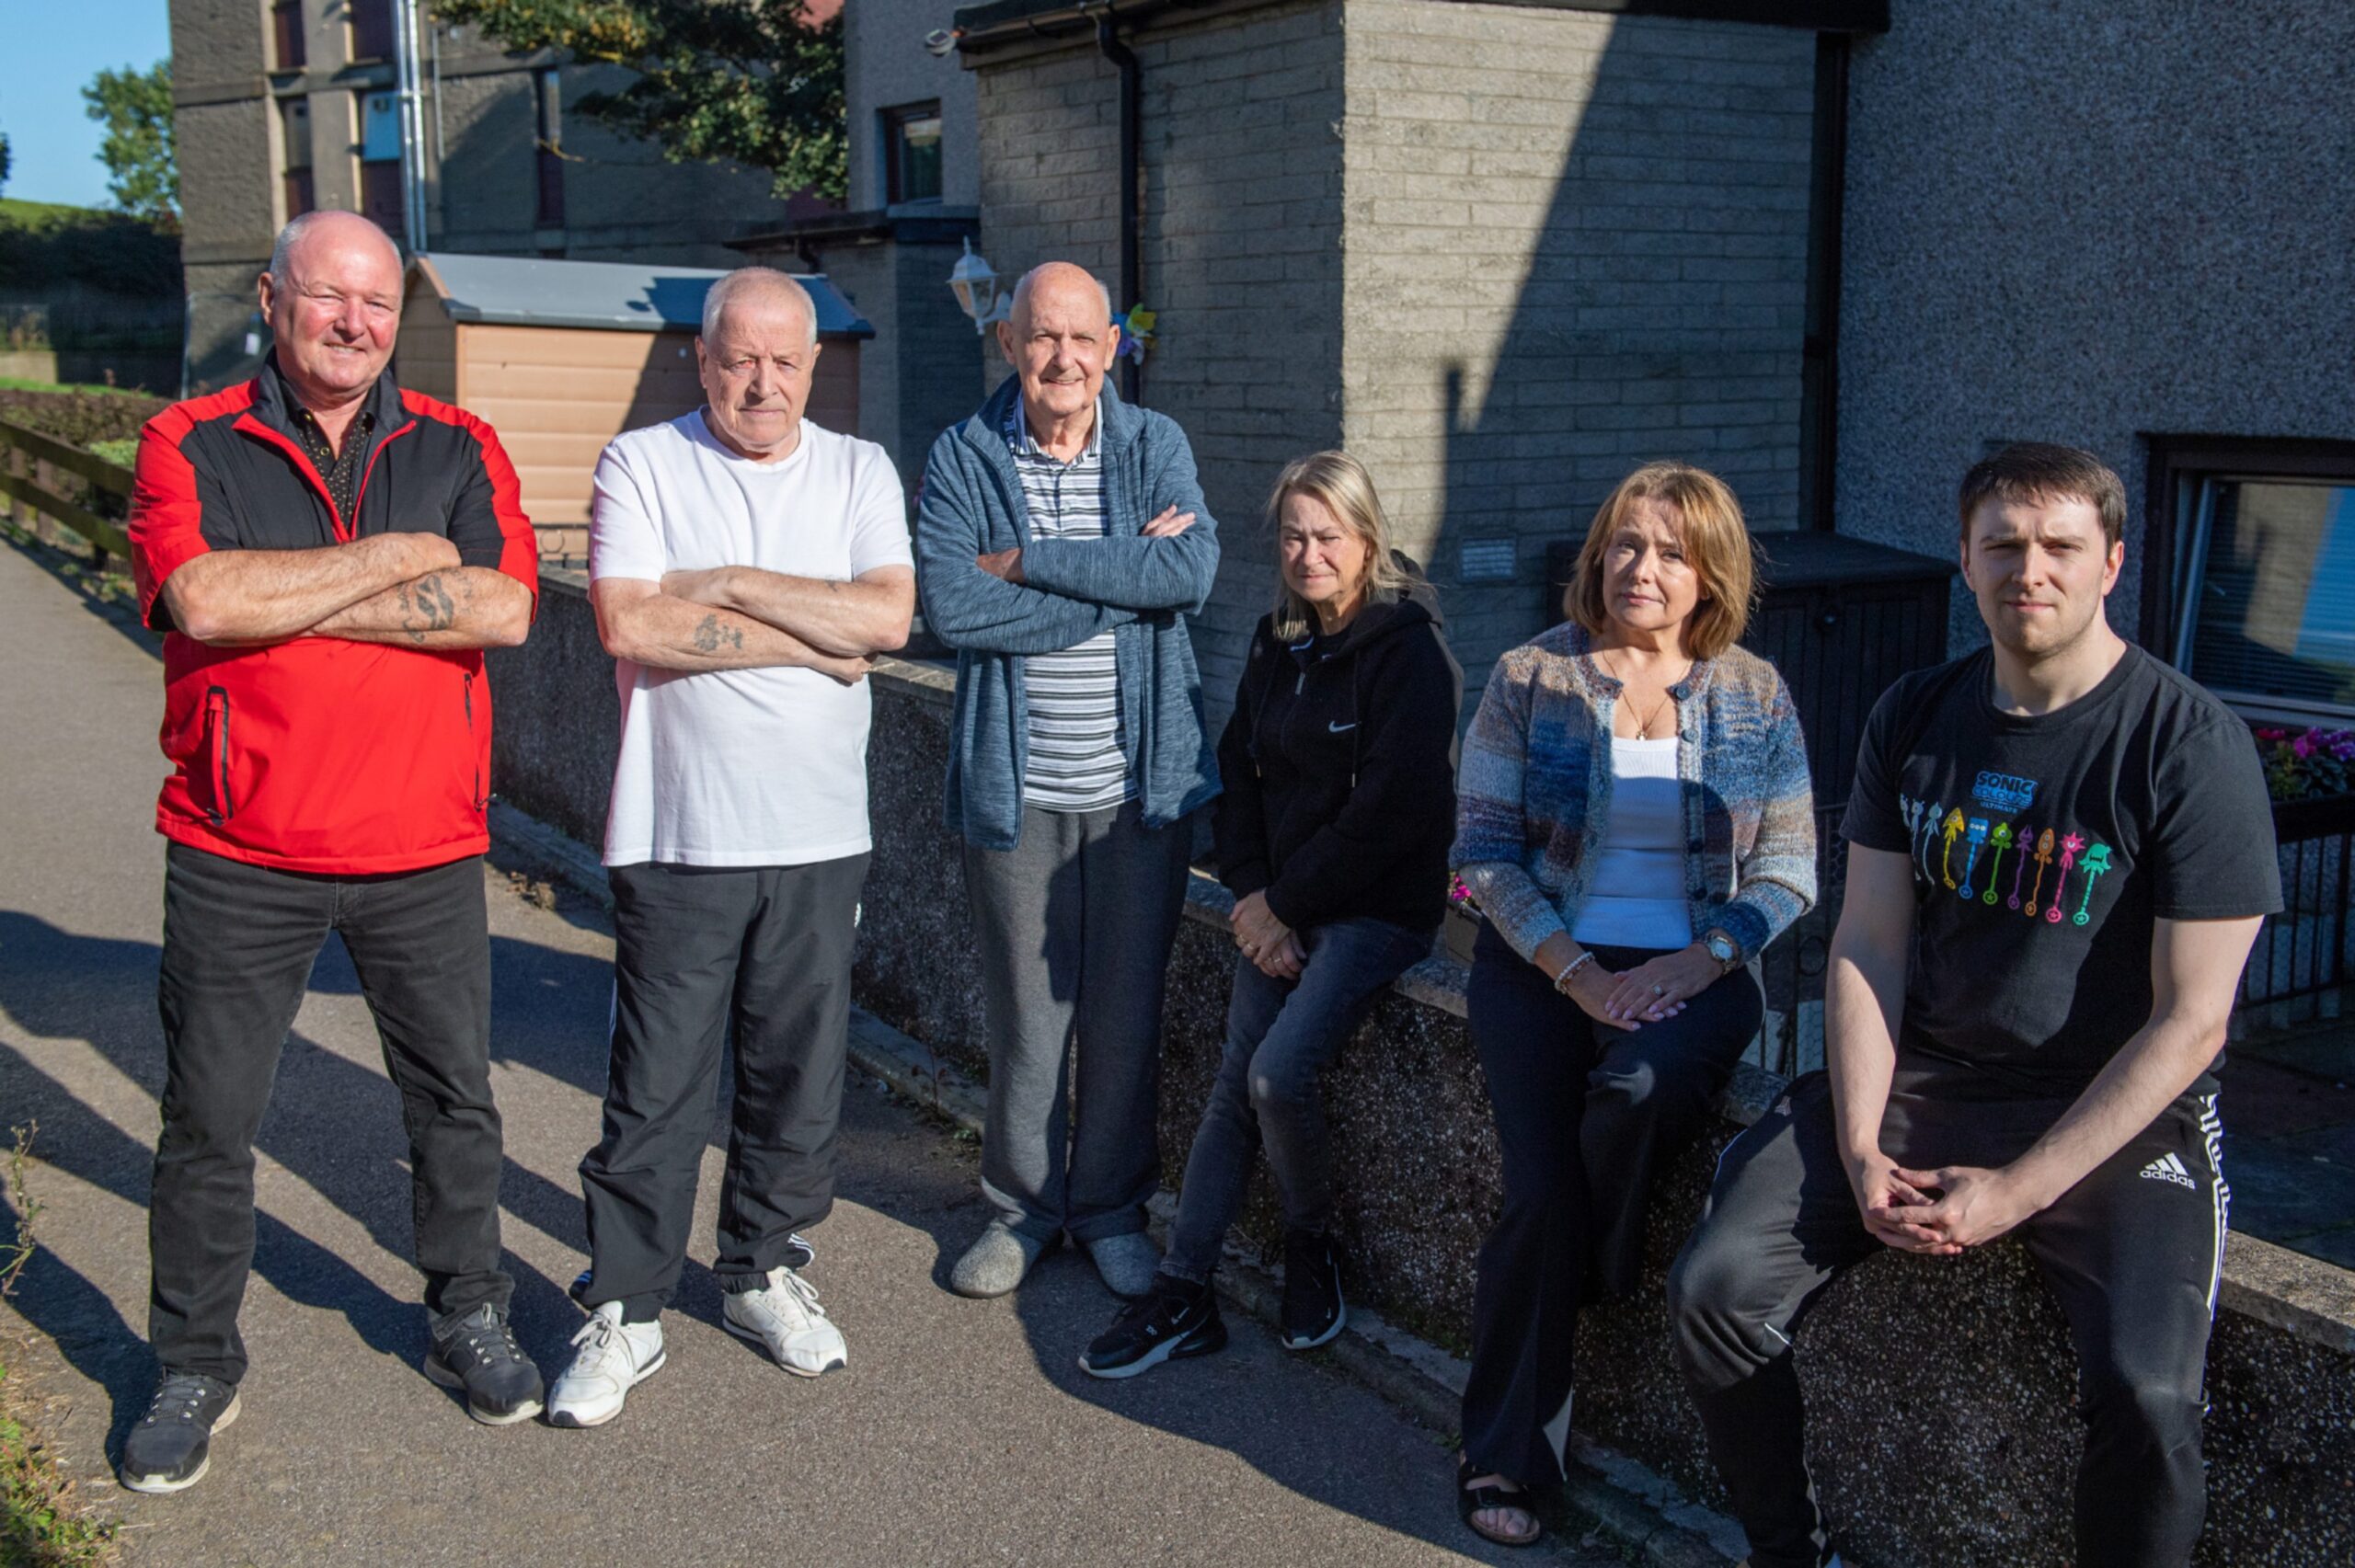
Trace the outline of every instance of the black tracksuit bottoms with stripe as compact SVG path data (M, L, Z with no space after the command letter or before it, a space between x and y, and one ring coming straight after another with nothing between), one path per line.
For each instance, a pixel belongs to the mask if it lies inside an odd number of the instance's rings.
M2079 1413L2088 1431L2074 1494L2077 1568L2176 1568L2188 1562L2206 1509L2200 1442L2205 1353L2216 1299L2230 1196L2218 1167L2219 1126L2213 1094L2187 1094L2062 1197L2015 1230L2063 1312L2079 1364ZM1706 1431L1713 1461L1750 1539L1753 1568L1820 1568L1832 1550L1803 1454L1803 1410L1791 1342L1807 1307L1840 1272L1886 1249L1864 1229L1837 1149L1831 1083L1819 1072L1796 1080L1780 1101L1724 1151L1705 1217L1672 1268L1668 1285L1673 1346ZM1999 1166L2017 1158L2061 1116L2071 1100L2007 1097L1970 1073L1901 1058L1882 1130L1882 1150L1906 1167Z
M819 863L767 867L703 867L649 862L610 869L615 909L615 991L609 1079L600 1141L580 1162L592 1265L572 1292L585 1307L621 1300L627 1322L654 1322L677 1288L687 1247L703 1157L714 1128L725 1047L732 1047L733 1092L714 1270L725 1291L758 1288L773 1267L806 1265L811 1253L798 1231L823 1220L832 1207L858 898L870 856L863 854Z

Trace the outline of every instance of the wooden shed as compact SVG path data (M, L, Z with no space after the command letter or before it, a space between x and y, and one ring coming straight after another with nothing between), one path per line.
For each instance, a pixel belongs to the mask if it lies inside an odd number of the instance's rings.
M706 292L724 271L617 263L439 254L418 256L409 268L395 369L401 384L458 405L494 426L518 472L525 510L544 530L544 548L557 555L577 555L589 516L593 466L604 444L621 431L674 418L703 401L692 348ZM817 303L822 352L806 415L814 422L848 434L857 432L859 344L875 331L821 274L798 276Z

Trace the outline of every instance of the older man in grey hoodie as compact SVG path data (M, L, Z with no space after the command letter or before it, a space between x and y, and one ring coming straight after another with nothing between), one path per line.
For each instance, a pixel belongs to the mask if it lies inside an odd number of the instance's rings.
M1086 1248L1111 1290L1127 1297L1150 1291L1158 1256L1145 1232L1145 1204L1156 1185L1155 1106L1164 973L1183 901L1194 810L1217 794L1217 773L1184 615L1201 607L1215 577L1218 544L1186 437L1168 418L1122 404L1105 381L1120 338L1104 286L1077 266L1049 262L1021 279L998 339L1015 372L971 418L938 437L928 457L914 538L925 624L959 654L946 815L965 840L964 871L981 955L991 1069L982 1185L998 1213L951 1271L954 1289L979 1298L1010 1292L1046 1248L1066 1234ZM1067 1070L1075 1028L1079 1068Z

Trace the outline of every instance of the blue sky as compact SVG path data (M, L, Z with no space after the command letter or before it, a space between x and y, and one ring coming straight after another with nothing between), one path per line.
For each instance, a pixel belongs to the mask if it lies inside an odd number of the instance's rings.
M95 156L102 132L98 123L87 119L80 90L100 68L129 66L144 69L170 53L167 0L73 0L47 5L27 2L9 24L6 45L0 48L0 127L11 143L13 170L0 196L98 207L108 204L106 170Z

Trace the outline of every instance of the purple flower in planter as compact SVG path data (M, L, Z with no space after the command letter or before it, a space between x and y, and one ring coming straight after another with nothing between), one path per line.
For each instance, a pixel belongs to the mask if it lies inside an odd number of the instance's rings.
M2291 748L2294 755L2303 760L2311 756L2315 749L2315 732L2311 730L2301 734L2291 742Z

